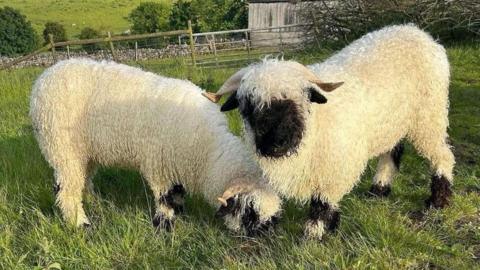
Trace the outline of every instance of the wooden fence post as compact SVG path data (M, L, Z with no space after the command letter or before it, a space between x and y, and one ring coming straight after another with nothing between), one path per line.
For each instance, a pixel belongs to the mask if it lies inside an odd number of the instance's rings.
M193 66L196 66L195 47L193 35L193 32L192 27L191 20L188 20L188 29L190 41L190 46L192 62Z
M108 32L108 41L110 48L113 60L116 61L118 61L116 56L113 43L111 39L111 34L112 33Z
M213 34L211 36L212 40L212 44L215 60L217 68L218 66L218 59L216 47L215 35Z
M279 28L279 36L280 46L280 50L283 54L284 50L282 35L282 28Z
M51 49L53 61L54 64L56 61L56 56L55 52L54 39L52 34L48 34L49 40L51 47Z
M246 47L248 55L248 59L250 59L250 43L249 38L248 31L243 32L245 33Z
M135 61L138 61L138 43L139 42L135 41Z

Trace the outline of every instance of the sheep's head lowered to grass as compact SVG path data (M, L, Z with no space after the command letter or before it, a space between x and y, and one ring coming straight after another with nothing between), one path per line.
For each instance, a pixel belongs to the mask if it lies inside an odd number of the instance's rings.
M344 83L342 82L331 83L322 81L315 74L303 65L293 61L266 60L261 63L245 68L239 71L227 80L217 94L207 93L203 94L212 101L217 102L223 94L232 93L225 103L221 108L221 111L228 111L238 108L245 124L246 136L254 142L258 154L265 157L273 158L286 157L296 152L304 134L306 118L312 104L322 104L327 102L327 98L321 93L333 91Z

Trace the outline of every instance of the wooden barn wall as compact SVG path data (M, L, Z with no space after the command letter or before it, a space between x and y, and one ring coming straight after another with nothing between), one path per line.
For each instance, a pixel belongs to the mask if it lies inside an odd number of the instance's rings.
M281 2L277 3L253 3L249 4L249 13L248 28L260 28L281 26L291 24L299 23L296 10L296 4L285 2Z
M280 2L276 3L249 3L249 11L248 28L252 29L256 29L270 27L275 27L300 23L301 22L297 14L298 4L286 2ZM277 46L283 44L294 44L302 42L302 38L303 32L298 29L293 30L283 29L281 34L278 29L277 29L266 32L254 32L251 34L252 46Z

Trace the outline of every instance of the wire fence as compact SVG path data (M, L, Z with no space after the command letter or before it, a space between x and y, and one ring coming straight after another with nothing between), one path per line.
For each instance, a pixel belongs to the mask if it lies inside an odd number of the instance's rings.
M49 66L61 60L80 57L98 60L113 60L119 62L165 61L174 66L178 64L204 68L218 68L238 66L244 65L257 60L269 54L281 54L287 51L302 50L304 44L310 42L304 31L306 25L302 24L289 25L257 29L242 29L202 33L193 33L190 22L188 29L137 35L127 35L111 36L109 32L107 37L92 39L54 42L53 36L50 36L50 42L38 50L27 55L16 58L0 58L0 65L2 69L30 66Z

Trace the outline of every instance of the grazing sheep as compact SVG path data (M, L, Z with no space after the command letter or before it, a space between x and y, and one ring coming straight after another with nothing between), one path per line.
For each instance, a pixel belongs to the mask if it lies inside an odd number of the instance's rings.
M111 62L99 62L83 59L62 61L47 70L36 80L31 97L30 113L38 142L43 154L55 172L56 200L66 220L78 226L90 224L82 206L82 193L87 178L91 177L97 165L110 166L116 165L139 170L152 189L156 204L156 212L153 222L155 226L170 228L175 217L175 212L182 209L184 191L200 192L212 205L216 205L218 196L222 204L217 215L224 217L228 228L252 234L273 224L279 212L281 201L262 178L258 165L246 150L240 139L228 132L226 117L219 112L217 107L201 97L201 90L190 82L176 79L166 78L135 68Z
M388 194L393 177L397 171L403 148L399 143L402 138L407 138L421 155L428 159L434 172L431 187L432 194L427 203L435 207L443 207L449 203L453 178L454 157L447 142L449 66L445 50L426 33L411 25L388 27L365 35L324 62L306 67L294 61L267 60L241 70L226 81L218 94L206 93L207 97L215 101L223 94L234 92L220 110L227 111L238 107L244 121L247 144L256 151L260 166L272 184L280 193L303 202L311 201L310 218L305 227L306 236L321 238L325 230L333 230L339 221L338 203L357 183L369 159L380 155L372 192L381 195Z

